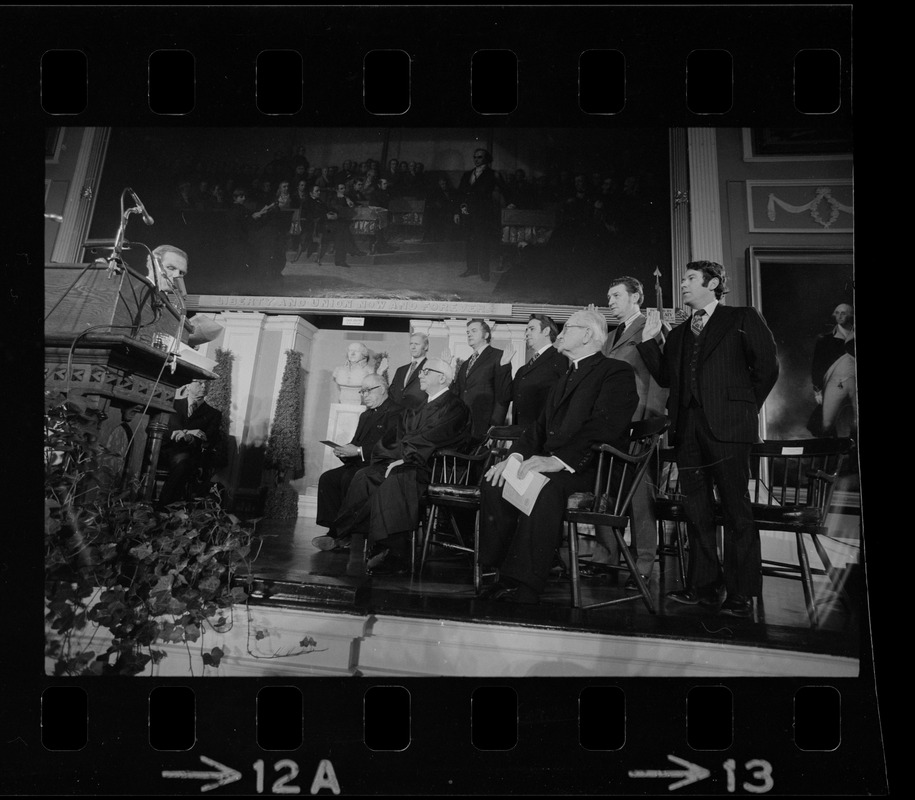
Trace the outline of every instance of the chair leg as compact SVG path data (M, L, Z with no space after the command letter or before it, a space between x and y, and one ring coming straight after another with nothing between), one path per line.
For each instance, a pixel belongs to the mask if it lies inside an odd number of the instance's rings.
M677 551L677 557L681 582L681 586L685 587L687 585L686 570L686 559L685 555L686 549L686 543L684 533L684 526L679 523L674 523L675 527L674 529L677 543L676 547Z
M811 533L810 535L818 555L822 563L832 591L840 600L844 602L846 598L844 584L840 577L839 571L832 564L829 556L816 533Z
M804 545L802 533L796 533L796 542L803 589L809 617L813 627L818 627L818 614L815 602L813 580L807 552Z
M473 551L473 582L475 593L479 591L482 585L482 568L479 558L480 518L480 511L477 509L474 519L473 542L474 546Z
M577 523L567 523L569 550L569 559L570 563L572 606L574 608L581 608L581 601L580 578L578 564L578 536Z
M620 551L624 558L632 576L635 580L638 586L644 602L651 613L656 613L656 611L648 588L644 580L638 571L637 564L632 555L629 549L625 544L623 533L620 529L613 527L612 530Z
M425 566L429 546L437 516L438 507L433 504L430 509L428 520L426 526L422 544L422 549L419 568L419 575L421 576Z

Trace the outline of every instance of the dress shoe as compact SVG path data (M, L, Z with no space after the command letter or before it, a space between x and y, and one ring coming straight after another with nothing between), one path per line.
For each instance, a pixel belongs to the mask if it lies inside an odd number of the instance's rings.
M717 589L713 587L701 590L691 587L687 587L686 589L668 592L666 596L669 599L682 604L693 605L700 604L708 606L718 605L719 599L719 594Z
M720 611L723 614L727 614L739 617L749 617L752 613L752 602L750 598L746 596L734 594L729 594L722 604Z
M517 587L508 586L499 579L482 587L478 593L478 598L485 600L491 600L516 590Z
M348 542L328 535L322 535L312 539L312 544L320 550L324 551L341 550L345 549Z
M628 591L640 591L638 584L634 576L630 576L624 585L624 589ZM649 580L649 575L641 575L643 581L647 584Z

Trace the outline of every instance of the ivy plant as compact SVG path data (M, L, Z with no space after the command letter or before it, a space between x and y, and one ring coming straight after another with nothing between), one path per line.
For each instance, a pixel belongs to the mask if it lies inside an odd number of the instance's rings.
M251 585L250 560L258 541L252 529L222 508L219 493L158 509L140 497L138 481L123 482L111 465L118 460L98 442L100 413L81 402L49 400L45 410L45 555L46 655L54 662L54 674L138 675L167 655L163 643L191 644L199 640L206 626L225 631L232 605L245 602ZM202 656L203 665L216 666L223 653L217 647ZM107 646L91 647L99 629L107 631L112 639Z

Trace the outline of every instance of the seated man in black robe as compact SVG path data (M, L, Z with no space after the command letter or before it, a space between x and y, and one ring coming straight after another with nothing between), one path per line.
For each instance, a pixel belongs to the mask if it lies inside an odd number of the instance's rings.
M388 385L382 376L372 372L363 379L360 394L366 410L360 415L356 430L350 443L333 448L334 453L344 464L321 474L318 483L316 524L329 529L325 535L315 537L311 542L320 550L344 549L348 544L348 540L340 537L334 526L334 521L341 508L348 489L358 471L367 466L375 445L387 431L397 429L400 413L403 409L390 398Z
M439 359L428 359L420 372L420 384L428 399L424 405L404 412L399 430L390 431L378 441L373 450L370 465L357 473L350 486L340 513L335 521L337 536L351 536L350 553L347 575L362 575L366 574L365 547L367 540L387 550L384 560L373 570L373 574L397 574L406 571L409 565L410 532L418 525L420 499L430 480L432 457L437 450L444 448L460 448L466 445L469 435L470 409L448 388L454 376L450 366Z
M194 473L203 463L205 449L214 447L219 437L222 413L205 402L206 382L202 380L195 380L188 384L186 396L174 402L175 411L170 418L168 431L160 455L160 462L168 465L168 474L159 495L158 504L162 506L187 499L188 487Z

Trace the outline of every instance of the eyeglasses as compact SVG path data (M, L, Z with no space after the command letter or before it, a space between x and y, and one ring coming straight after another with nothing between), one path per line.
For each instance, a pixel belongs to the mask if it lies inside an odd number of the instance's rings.
M379 384L379 386L375 386L368 388L361 388L358 390L358 394L363 395L369 394L373 390L381 388Z
M429 368L424 368L420 370L420 376L427 376L429 372L433 372L444 375L445 373L441 371Z

